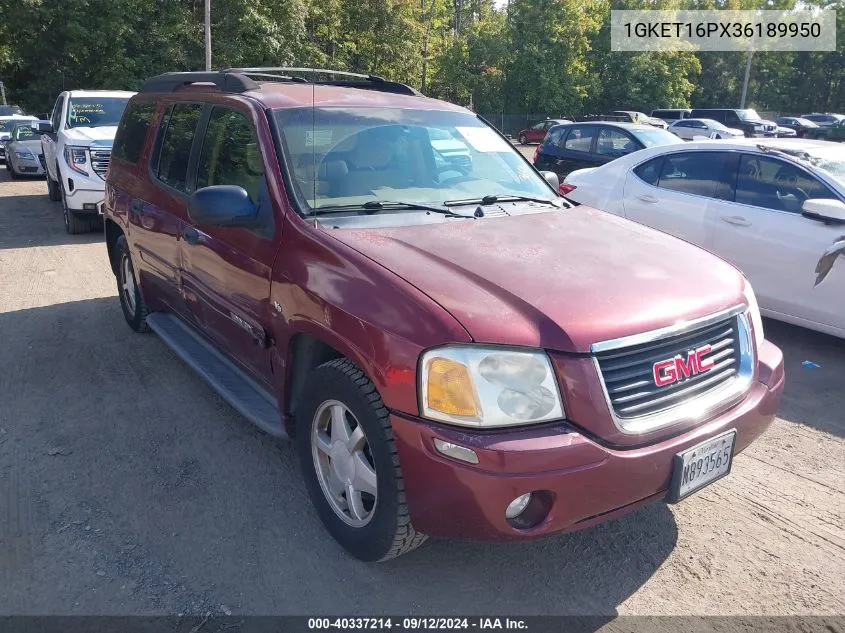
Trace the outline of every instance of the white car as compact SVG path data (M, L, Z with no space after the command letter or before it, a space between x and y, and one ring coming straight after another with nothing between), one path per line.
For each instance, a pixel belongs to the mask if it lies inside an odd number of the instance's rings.
M99 225L99 210L105 194L105 176L118 123L129 99L135 93L120 91L75 91L62 92L58 97L49 122L42 122L39 126L47 173L48 193L51 200L62 201L66 232L74 234L88 231Z
M741 130L727 127L723 124L712 119L701 118L697 119L683 119L675 121L669 126L668 130L684 140L693 140L733 138L743 137L745 133Z
M845 236L845 154L837 143L799 139L739 139L699 141L644 149L596 168L579 170L566 176L567 198L669 233L717 254L741 269L754 287L763 315L845 338L845 258L839 257L819 285L816 268L825 268L821 260L827 252L827 263Z
M42 151L39 134L33 127L38 122L25 120L16 124L6 145L6 167L13 179L23 176L44 176L45 174Z
M33 116L14 114L15 115L0 116L0 160L5 161L6 157L6 151L5 147L11 137L12 130L21 122L32 121L37 121L37 118Z

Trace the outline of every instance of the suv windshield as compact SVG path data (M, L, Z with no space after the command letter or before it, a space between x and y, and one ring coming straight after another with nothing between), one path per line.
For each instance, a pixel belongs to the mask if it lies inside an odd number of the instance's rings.
M67 115L67 127L91 127L114 126L118 124L128 101L128 97L106 97L100 98L86 97L72 98L69 104Z
M745 120L760 120L761 118L758 114L755 109L746 109L742 110L735 110L740 119Z
M362 205L373 200L440 206L447 201L478 199L489 196L521 196L554 201L556 194L507 141L473 115L463 112L371 107L352 108L328 107L314 108L282 108L273 112L281 134L283 148L300 201L313 208Z

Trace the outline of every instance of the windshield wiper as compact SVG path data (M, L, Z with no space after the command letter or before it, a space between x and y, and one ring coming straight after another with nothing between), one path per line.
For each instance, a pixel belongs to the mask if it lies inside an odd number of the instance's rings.
M562 201L555 199L549 199L536 197L508 194L495 194L491 195L487 195L481 198L448 200L443 203L445 207L475 204L479 204L483 206L506 201L527 201L548 204L558 207L562 206Z
M438 213L452 217L461 217L470 218L475 216L456 213L447 208L421 203L396 201L378 200L373 200L360 204L334 205L323 206L312 210L311 215L318 215L336 213L358 210L360 209L372 213L378 212L383 210L396 209L423 210Z

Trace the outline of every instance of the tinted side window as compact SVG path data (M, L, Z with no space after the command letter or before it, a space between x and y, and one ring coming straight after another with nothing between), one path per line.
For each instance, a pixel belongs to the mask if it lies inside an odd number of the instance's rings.
M188 162L194 137L203 106L199 104L176 104L170 108L169 121L163 135L158 163L157 177L164 183L178 190L186 191Z
M135 103L128 106L119 125L115 138L112 155L134 164L138 162L150 124L154 116L155 106L151 103Z
M567 150L586 152L590 151L592 142L596 131L594 127L590 127L576 126L571 129L569 134L566 139L564 146Z
M716 197L717 189L723 181L723 176L728 158L723 154L711 152L684 152L667 155L663 163L658 184L659 188L707 197Z
M54 106L51 116L51 120L54 132L57 132L61 121L61 112L63 105L64 99L62 95L60 95L57 100Z
M633 140L624 133L618 130L610 128L602 128L599 133L595 151L599 154L614 156L622 156L635 150L636 146Z
M803 202L810 198L836 199L835 195L822 183L798 167L778 159L745 154L741 156L736 188L736 202L787 212L800 213Z
M634 169L634 173L643 181L653 186L657 186L664 157L660 156L640 165Z
M563 144L563 139L567 131L566 127L559 128L550 130L544 141L544 145L557 147L561 147Z
M261 153L249 119L243 114L237 111L216 106L210 116L199 159L197 174L197 188L215 185L234 185L242 187L248 192L253 202L258 202L261 189L264 179L264 167Z

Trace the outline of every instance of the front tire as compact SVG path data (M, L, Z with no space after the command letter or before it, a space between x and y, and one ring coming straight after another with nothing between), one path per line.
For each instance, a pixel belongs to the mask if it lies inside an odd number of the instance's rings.
M428 538L414 529L410 521L395 441L387 410L377 390L361 369L348 359L339 358L320 365L308 377L296 415L296 441L303 473L310 497L325 528L350 554L365 562L384 561L413 550Z
M19 179L19 174L15 170L13 166L7 157L7 162L6 164L7 168L10 173L10 175L11 179L15 180Z
M93 228L94 222L99 219L97 217L91 218L80 217L73 212L68 206L67 199L63 186L59 185L61 194L62 210L64 223L66 232L73 235L90 232Z
M141 333L148 332L150 328L147 323L146 318L148 314L148 309L142 297L137 283L128 243L125 236L121 235L115 243L114 256L117 262L116 271L117 286L122 310L128 325L135 331Z
M526 135L520 135L518 139L518 140L521 145L525 145L527 144L527 140L525 136Z

